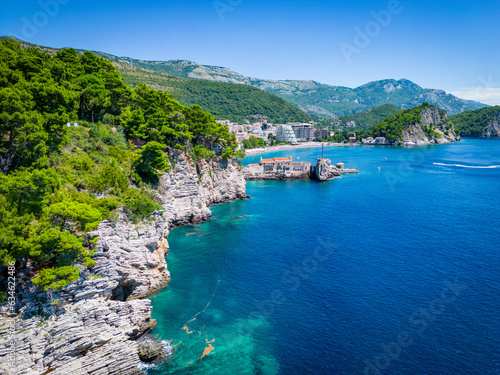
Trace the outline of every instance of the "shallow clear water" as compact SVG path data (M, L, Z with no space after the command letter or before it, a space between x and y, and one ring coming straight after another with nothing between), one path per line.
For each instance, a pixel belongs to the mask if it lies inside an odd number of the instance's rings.
M500 140L465 140L461 143L421 148L360 147L334 147L325 149L325 156L361 171L360 175L348 175L330 182L294 181L249 182L246 187L251 199L213 207L213 220L197 226L175 229L169 236L170 253L166 261L173 278L169 286L153 298L153 317L159 321L154 334L163 339L173 339L177 349L171 363L147 369L151 374L500 374L500 257L498 249L500 242L500 168L477 168L500 166ZM291 155L296 160L315 162L322 149L314 148L266 154L273 156ZM253 156L245 162L259 161L260 156Z

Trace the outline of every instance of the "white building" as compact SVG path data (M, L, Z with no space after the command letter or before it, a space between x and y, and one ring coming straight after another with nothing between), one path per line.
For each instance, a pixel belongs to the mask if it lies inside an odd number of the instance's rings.
M279 125L276 130L276 136L277 140L282 140L280 141L295 143L297 142L294 131L292 127L288 125Z

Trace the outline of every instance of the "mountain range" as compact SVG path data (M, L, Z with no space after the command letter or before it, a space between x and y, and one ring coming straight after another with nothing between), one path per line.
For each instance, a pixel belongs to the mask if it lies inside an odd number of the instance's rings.
M250 85L276 95L296 105L307 113L321 118L347 115L385 104L392 104L404 109L412 108L426 102L446 110L451 115L485 107L488 105L474 101L462 99L438 89L426 89L406 79L395 80L391 79L374 81L355 88L330 85L308 80L268 80L249 77L233 71L229 68L204 65L185 60L155 61L138 60L126 57L119 57L105 53L94 52L102 57L144 69L178 77Z
M268 80L249 77L224 67L203 65L186 60L150 61L121 57L102 52L92 51L97 55L110 60L117 66L128 85L145 83L152 87L169 92L184 105L200 104L208 111L218 118L226 118L238 122L243 119L266 118L271 121L310 121L313 116L317 118L329 118L349 115L386 104L392 104L403 109L411 108L426 102L445 110L451 115L486 107L487 105L474 101L462 99L438 89L425 89L406 79L395 80L391 79L370 82L356 88L330 85L308 80ZM26 47L35 47L47 52L56 51L56 48L44 47L20 41ZM265 91L267 95L263 95L253 88ZM300 110L287 104L296 105ZM280 102L275 96L285 100Z

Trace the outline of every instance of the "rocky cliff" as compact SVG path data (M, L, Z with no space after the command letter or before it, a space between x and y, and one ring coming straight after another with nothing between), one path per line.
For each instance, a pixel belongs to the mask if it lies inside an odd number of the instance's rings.
M460 141L460 137L455 132L453 124L449 122L446 112L436 107L431 107L420 112L420 122L409 126L404 129L403 128L402 137L404 141L410 141L416 143L417 145L451 143Z
M493 137L500 137L500 118L499 120L491 121L481 134L480 137L486 137L484 138Z
M0 373L22 375L40 374L117 375L141 374L138 338L157 324L151 317L151 308L149 299L138 299L156 291L168 284L170 277L165 259L169 249L167 239L170 229L175 226L201 222L211 217L209 206L246 197L245 180L236 162L217 159L195 163L185 153L174 155L175 167L161 178L157 193L164 209L154 214L148 222L133 224L122 212L116 222L103 221L91 235L99 238L94 259L98 262L92 269L82 271L80 280L71 284L59 293L44 292L35 288L29 281L32 276L30 266L18 271L17 316L9 318L5 309L0 317Z
M341 174L337 167L331 164L331 160L327 158L319 158L315 167L314 168L314 179L321 181L327 181L335 178L340 176Z

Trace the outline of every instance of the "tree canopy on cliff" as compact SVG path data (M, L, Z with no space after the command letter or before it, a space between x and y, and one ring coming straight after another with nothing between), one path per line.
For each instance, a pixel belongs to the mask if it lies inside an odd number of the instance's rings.
M388 141L392 142L395 141L402 141L401 137L404 129L412 125L422 125L421 116L422 112L430 108L435 108L440 111L440 112L443 117L446 115L446 111L440 109L426 102L425 101L422 105L400 112L393 116L388 118L372 128L368 130L367 134L374 137L386 137ZM433 129L424 126L423 129L429 136L435 135Z
M471 111L464 112L450 117L450 119L453 123L462 136L469 137L479 137L490 123L494 121L500 122L500 106L494 106Z
M170 94L158 92L141 84L133 90L127 86L112 63L89 52L79 53L73 49L62 49L52 56L36 49L23 49L15 40L7 39L0 42L0 172L0 266L15 262L30 262L37 272L33 282L47 288L59 288L80 277L77 264L92 266L92 239L86 235L104 219L113 219L121 206L133 221L143 218L159 207L148 185L156 183L162 171L168 170L170 166L167 150L184 150L195 156L209 157L218 152L225 158L237 156L235 135L230 134L227 127L217 124L212 115L203 112L200 106L187 107L180 104ZM134 145L143 145L142 150ZM79 126L70 125L78 122Z

